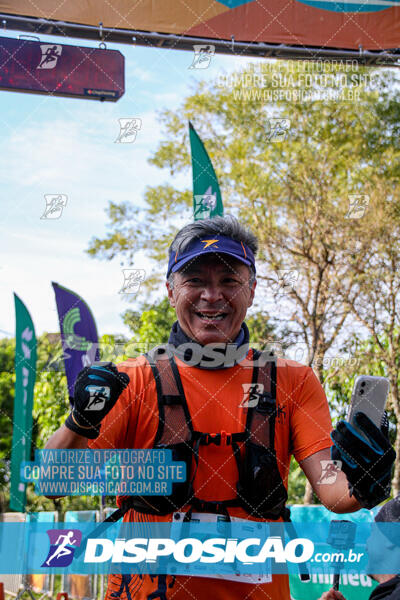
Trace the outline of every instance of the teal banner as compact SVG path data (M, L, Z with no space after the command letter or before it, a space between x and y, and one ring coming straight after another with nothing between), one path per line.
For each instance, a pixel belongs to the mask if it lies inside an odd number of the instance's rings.
M380 507L375 508L371 510L363 509L353 513L343 514L333 513L321 505L314 505L308 506L298 505L291 507L291 517L296 527L298 523L323 523L330 523L334 520L343 520L358 524L365 523L372 523ZM323 593L332 588L334 575L327 564L321 563L319 573L310 573L309 581L302 581L298 575L290 573L290 590L292 600L302 600L319 599ZM366 600L377 585L375 581L366 574L354 569L353 571L341 570L340 576L339 590L347 600ZM378 543L378 552L386 552L389 550L381 548ZM392 526L388 523L387 527Z
M223 206L221 194L216 174L210 159L203 143L191 123L189 121L189 133L191 149L193 180L194 221L217 216L223 216Z
M30 459L34 386L36 378L37 343L32 319L25 305L15 293L14 295L16 319L16 335L15 368L16 379L15 384L12 448L11 456L10 509L24 512L26 500L26 483L22 482L20 476L20 468L22 463Z

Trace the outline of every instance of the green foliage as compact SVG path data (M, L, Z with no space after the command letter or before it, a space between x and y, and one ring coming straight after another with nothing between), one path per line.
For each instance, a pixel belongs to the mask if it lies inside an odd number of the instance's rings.
M285 315L279 326L282 339L300 337L309 351L309 364L325 355L344 327L352 323L349 299L353 299L355 290L366 280L366 268L373 261L377 240L381 239L383 224L392 219L400 200L395 177L398 171L399 145L396 135L396 121L399 111L396 95L396 75L392 71L359 69L354 75L355 81L374 76L374 86L353 85L359 96L357 101L339 101L328 97L330 91L341 91L327 80L322 101L298 102L285 98L268 101L268 93L276 90L276 77L291 79L291 92L304 86L304 74L296 70L294 63L280 61L273 65L261 62L256 72L253 65L228 76L225 86L218 80L200 83L192 94L185 98L177 111L164 110L160 117L166 135L149 162L160 168L169 168L171 175L189 172L191 163L187 121L193 122L209 153L217 174L224 197L225 212L235 214L243 224L256 231L260 244L258 277L260 294L271 294L277 271L287 269L299 272L299 284L286 295L292 309L290 319ZM146 188L144 209L139 210L127 204L109 206L110 231L104 239L92 239L88 252L93 256L110 259L116 255L131 262L136 252L145 250L147 256L155 261L152 276L145 283L149 289L156 289L163 277L168 246L179 225L192 219L190 190L179 190L167 185ZM350 194L368 194L372 208L362 219L347 218ZM271 141L269 120L272 116L290 119L290 128L284 142ZM322 368L317 368L318 375L322 380ZM390 194L392 203L385 201Z
M64 422L69 412L69 404L67 382L64 370L63 363L61 342L58 336L43 334L38 340L37 374L34 395L33 416L34 420L33 441L33 448L42 449L49 438Z
M0 440L0 460L8 458L11 450L12 422L12 418L15 380L14 375L14 366L15 344L14 339L0 339L0 429L1 433Z
M134 335L132 341L136 340L141 342L155 345L167 342L172 325L176 319L175 311L170 305L168 298L165 296L161 301L150 304L145 303L141 307L140 312L126 311L123 316L124 323L129 327Z
M44 334L38 338L38 352L36 381L34 391L32 445L31 459L34 460L34 450L43 448L45 443L50 436L63 422L68 412L68 401L66 380L62 363L62 354L59 336ZM0 448L0 484L2 488L2 501L3 507L7 506L8 500L9 463L11 456L14 390L15 380L14 360L15 350L15 339L2 339L0 343L0 425L1 429ZM53 510L53 502L33 495L32 486L28 486L27 501L27 510L44 509Z
M331 413L334 417L334 421L345 419L350 405L352 392L355 379L358 375L370 375L388 377L388 368L386 363L382 359L375 340L371 336L364 340L356 335L352 335L343 348L343 353L351 357L351 360L345 360L338 366L334 365L325 371L326 391L331 408ZM388 402L386 407L389 419L392 424L390 428L389 433L392 444L395 444L396 432L396 415L389 395ZM386 347L389 341L385 339L383 343ZM400 379L397 386L400 387Z
M64 422L69 412L69 403L67 383L65 374L60 336L56 334L45 334L38 338L37 376L34 391L32 445L31 459L34 460L34 450L43 448L49 438ZM0 510L7 510L9 497L8 484L10 475L9 470L9 464L11 453L14 387L15 381L14 363L15 339L2 339L0 343L0 423L1 430L0 445ZM98 497L69 497L56 500L51 500L35 494L33 485L29 484L27 488L27 505L25 509L29 512L43 510L79 510L98 508ZM111 359L115 359L114 353L119 339L114 336L103 336L100 341L104 357L109 351ZM113 505L113 500L109 500L109 504Z
M356 101L329 99L329 92L338 92L337 86L327 78L322 101L297 102L285 96L268 100L268 93L276 91L276 76L292 81L290 91L301 90L304 84L294 62L280 62L251 65L227 77L225 86L220 80L201 82L175 112L166 109L160 117L166 135L149 162L157 167L169 169L171 175L190 172L190 150L187 121L192 121L211 157L224 198L225 212L233 214L257 233L260 245L258 261L258 298L273 300L279 303L279 295L273 292L278 270L285 269L299 273L298 282L287 294L281 322L266 321L266 325L248 319L253 342L270 336L269 326L274 324L286 346L298 340L308 351L307 363L313 365L320 380L325 381L334 417L344 416L355 372L354 365L349 363L339 372L324 367L323 359L344 333L348 339L355 330L356 319L375 336L380 361L390 363L391 381L397 384L398 372L392 349L400 346L400 338L393 334L393 324L397 324L400 262L396 254L400 239L400 193L397 183L400 170L398 75L392 70L359 69L352 77L358 97ZM179 225L192 219L190 190L177 190L169 185L146 188L145 207L131 219L126 208L123 217L119 216L114 206L110 206L110 232L105 238L92 240L89 251L92 256L107 258L117 255L130 260L142 248L155 262L152 276L145 284L152 290L163 278L168 246ZM284 143L271 141L269 121L271 117L290 119L290 127ZM369 207L362 218L348 218L349 196L358 194L369 197ZM399 394L391 396L398 422L400 418L400 400ZM378 374L377 365L367 360L364 367ZM148 338L154 339L155 331L148 324ZM382 339L389 341L386 351ZM400 434L397 443L400 451Z
M187 122L192 121L209 151L222 188L225 192L224 202L227 212L237 212L245 222L257 228L263 238L268 234L263 227L268 216L270 230L276 227L277 205L281 208L280 217L285 206L292 210L292 220L285 219L288 233L295 220L312 219L330 204L335 205L339 215L349 193L354 193L370 180L371 172L385 164L386 175L393 177L396 163L392 143L396 136L396 119L399 113L393 88L394 75L390 72L375 73L359 69L360 76L373 73L378 84L373 92L359 86L359 102L340 102L333 100L310 102L295 102L291 100L263 101L264 94L274 90L274 76L291 77L294 87L301 89L300 73L293 72L293 63L280 61L273 69L270 65L260 65L262 84L255 77L255 69L252 65L227 77L232 86L222 86L219 81L200 82L194 93L185 99L178 111L164 110L160 117L167 136L149 161L157 167L168 168L172 176L190 169L190 151ZM176 231L176 217L190 221L192 201L190 190L179 191L168 184L147 188L145 195L146 209L139 210L127 203L119 205L111 202L108 210L110 233L103 239L93 238L88 251L93 256L111 258L117 255L131 261L138 250L145 249L148 256L156 260L165 259L167 247ZM271 143L268 138L268 117L279 117L291 119L290 133L284 143ZM317 225L313 235L322 236L325 228ZM259 98L249 96L255 92L259 94ZM357 229L359 224L352 222L351 226ZM329 227L336 226L333 218ZM382 151L387 159L383 164Z
M304 496L306 483L306 478L302 470L298 464L292 456L290 465L288 485L288 504L302 504Z
M12 435L12 425L14 390L15 379L14 370L15 340L5 338L0 340L0 441L0 511L5 508L7 486L9 479L10 458Z
M127 337L119 335L105 334L99 338L99 352L101 361L110 361L116 363L120 362L127 358L126 350L128 342Z
M250 315L248 315L246 319L246 323L249 329L250 337L250 344L256 344L261 346L267 342L271 342L274 338L275 331L270 319L267 314L260 312Z

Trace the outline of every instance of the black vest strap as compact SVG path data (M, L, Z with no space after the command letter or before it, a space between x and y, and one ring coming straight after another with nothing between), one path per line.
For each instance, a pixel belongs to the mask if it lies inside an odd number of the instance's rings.
M176 438L175 441L189 441L190 435L193 431L192 421L185 398L183 387L177 366L172 355L167 353L165 346L159 346L145 355L151 367L156 384L159 415L159 422L154 444L168 445L172 444L171 439ZM174 413L174 428L178 431L165 431L166 427L170 427L166 413L167 410ZM189 429L188 433L185 429Z
M245 432L246 436L246 442L252 441L264 447L274 451L275 447L275 423L277 412L276 395L277 361L277 357L272 354L266 355L257 350L253 350L253 359L254 363L252 377L252 386L249 398ZM262 366L259 365L262 358Z

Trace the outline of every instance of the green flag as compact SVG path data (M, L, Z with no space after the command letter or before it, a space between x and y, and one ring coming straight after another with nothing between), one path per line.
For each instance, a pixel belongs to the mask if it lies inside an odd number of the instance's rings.
M20 468L21 462L30 460L32 423L33 395L36 376L36 366L37 350L35 333L33 323L29 313L24 304L16 294L14 294L16 318L16 335L15 368L16 379L15 386L12 447L11 462L10 509L24 512L26 500L26 484L20 481Z
M223 206L221 194L217 178L214 169L207 152L202 142L191 123L189 121L189 134L190 140L192 161L193 183L194 220L196 220L218 216L223 216Z

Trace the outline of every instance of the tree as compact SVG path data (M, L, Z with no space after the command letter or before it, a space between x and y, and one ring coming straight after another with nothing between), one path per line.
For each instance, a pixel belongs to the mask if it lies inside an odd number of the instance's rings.
M364 155L370 159L370 174L368 184L364 189L374 198L367 211L370 220L374 220L376 234L371 241L370 258L363 268L357 270L354 278L355 284L351 294L342 300L369 336L367 341L360 341L360 336L356 336L353 341L360 352L362 366L368 365L370 372L387 376L390 382L389 408L392 412L392 418L400 425L400 356L399 352L400 332L400 217L398 179L400 172L400 148L399 133L400 105L388 78L383 78L379 101L376 107L377 118L368 132ZM392 483L393 491L396 496L400 491L400 463L397 459ZM398 427L395 442L395 449L398 457L400 452L400 428ZM342 296L340 281L337 285L338 294ZM362 225L367 220L363 216Z
M49 334L45 333L38 338L37 374L34 395L33 416L34 420L33 437L33 448L42 449L49 438L64 422L69 412L69 403L67 383L64 366L63 355L60 336L56 334Z
M257 231L260 242L260 260L259 279L265 299L274 297L284 313L280 323L289 331L289 340L302 343L307 351L306 363L313 366L322 383L324 375L323 358L336 343L344 328L354 325L352 302L360 273L364 273L373 265L375 249L381 233L373 210L380 202L380 187L391 185L398 170L392 160L386 168L379 167L382 154L389 157L393 152L398 106L395 74L382 71L373 73L376 87L362 83L372 72L361 69L356 73L348 75L347 84L353 81L358 102L344 102L328 99L312 102L294 102L284 96L272 102L267 99L274 91L277 74L297 90L302 89L302 74L293 70L293 63L278 63L274 69L264 63L256 74L254 65L231 76L227 86L215 81L201 83L176 112L164 111L161 116L167 137L149 161L158 168L169 168L171 176L189 170L190 163L187 121L191 119L208 149L224 192L225 211L236 214L241 221ZM109 205L110 233L103 239L96 238L91 241L88 252L93 256L108 258L118 255L130 260L137 250L144 249L156 261L165 260L167 247L177 229L178 220L191 220L191 195L189 190L179 191L167 184L163 186L148 187L145 194L146 208L141 211L127 203ZM276 142L271 135L271 118L288 120L291 124L285 142ZM315 86L325 85L324 91L334 92L336 83L317 82ZM148 283L149 288L159 280L157 267ZM390 213L385 210L379 214L386 223L390 218ZM358 218L365 208L367 197L371 208ZM386 95L384 104L379 97L383 89Z
M171 307L167 295L161 301L151 304L146 303L142 304L139 311L126 310L123 316L123 322L128 325L134 335L130 343L139 342L149 349L153 346L168 342L169 335L172 325L176 319L175 310Z
M307 480L303 472L298 464L293 457L290 464L289 476L288 481L288 504L299 504L303 503L304 499L306 484Z
M387 201L388 195L388 188L382 185L378 188L381 194L380 201L380 210L377 215L382 237L373 243L372 250L374 254L366 268L356 277L357 285L353 294L346 299L347 304L363 327L367 329L371 339L365 345L367 350L364 355L374 367L373 374L381 372L389 378L390 386L389 408L393 411L397 424L400 424L400 277L400 212L398 204ZM396 460L392 484L395 495L400 494L400 461ZM395 445L396 455L400 457L400 427L398 427ZM392 219L379 218L383 212L390 212ZM399 201L398 192L394 198Z
M400 454L400 354L399 350L400 336L400 212L398 182L400 171L400 141L399 136L400 104L390 83L390 78L383 78L379 101L376 108L378 118L369 131L364 154L371 157L371 170L368 188L373 190L374 197L372 218L376 221L376 231L371 248L371 257L364 269L357 272L356 283L353 293L344 299L345 304L370 336L366 342L358 342L361 356L373 373L388 376L390 383L389 407L393 421L397 423L397 434L395 438L395 448L398 458ZM395 496L400 493L400 461L396 460L392 488Z
M34 392L32 441L31 460L35 459L35 450L42 449L50 436L64 423L69 411L69 400L60 338L59 334L44 334L38 337L38 351L36 380ZM2 434L0 440L0 513L7 509L9 501L9 493L10 465L12 441L13 408L15 377L14 363L15 347L15 339L2 339L0 343L0 424ZM56 505L57 510L98 508L98 497L87 497L65 498L53 501L35 494L33 484L28 484L27 489L27 501L26 508L27 512L42 510L54 510Z
M256 229L260 240L260 259L265 263L258 279L265 284L263 292L268 295L268 287L274 286L276 296L285 297L293 333L306 344L309 364L324 355L334 343L350 313L350 308L337 297L336 282L341 280L344 298L351 293L354 272L363 268L370 258L370 241L377 234L373 220L348 219L349 195L362 193L367 185L381 148L378 139L369 140L368 131L386 127L377 108L379 95L359 88L360 101L353 104L334 101L295 104L284 99L272 104L262 104L248 93L259 90L253 68L232 77L232 88L220 87L214 82L200 84L195 94L186 98L178 112L164 111L162 118L169 139L162 143L149 162L161 168L169 167L171 175L188 169L190 164L187 119L193 120L209 150L225 191L225 206L245 223ZM137 250L145 249L153 260L165 259L167 246L176 230L176 217L190 219L191 196L188 190L181 192L166 185L147 188L145 196L147 207L143 212L127 203L109 206L111 232L105 239L93 238L88 251L93 257L112 258L117 254L130 260ZM273 115L292 121L288 139L280 144L269 141L266 124ZM274 91L273 70L264 67L262 92ZM279 63L280 76L292 77L295 85L300 83L300 75ZM294 286L285 279L285 272L299 278ZM356 252L352 242L356 237L362 241ZM365 151L366 143L373 150L372 159ZM277 282L276 271L283 271L283 280ZM158 272L155 268L155 275L146 285L153 286ZM323 369L318 367L317 372L322 380ZM251 90L243 88L250 79Z
M344 343L343 351L348 352L354 357L354 361L345 361L340 369L332 366L327 371L326 376L329 381L327 393L330 404L337 420L345 419L349 408L355 377L360 374L370 374L378 376L389 377L388 353L382 352L382 348L377 345L375 337L371 336L365 339L355 334ZM393 404L393 394L396 398L400 384L399 378L394 386L391 382L391 391L386 409L388 414L390 426L389 431L389 437L392 444L397 446L398 433L395 424L399 422ZM398 461L396 461L392 483L392 494L395 498L399 492L396 479L398 467ZM382 345L388 347L388 340L380 339ZM400 357L397 356L397 363Z
M0 442L0 512L4 512L8 496L6 492L10 474L9 474L12 437L12 418L15 380L14 371L15 340L5 338L0 340L0 429L1 433Z

